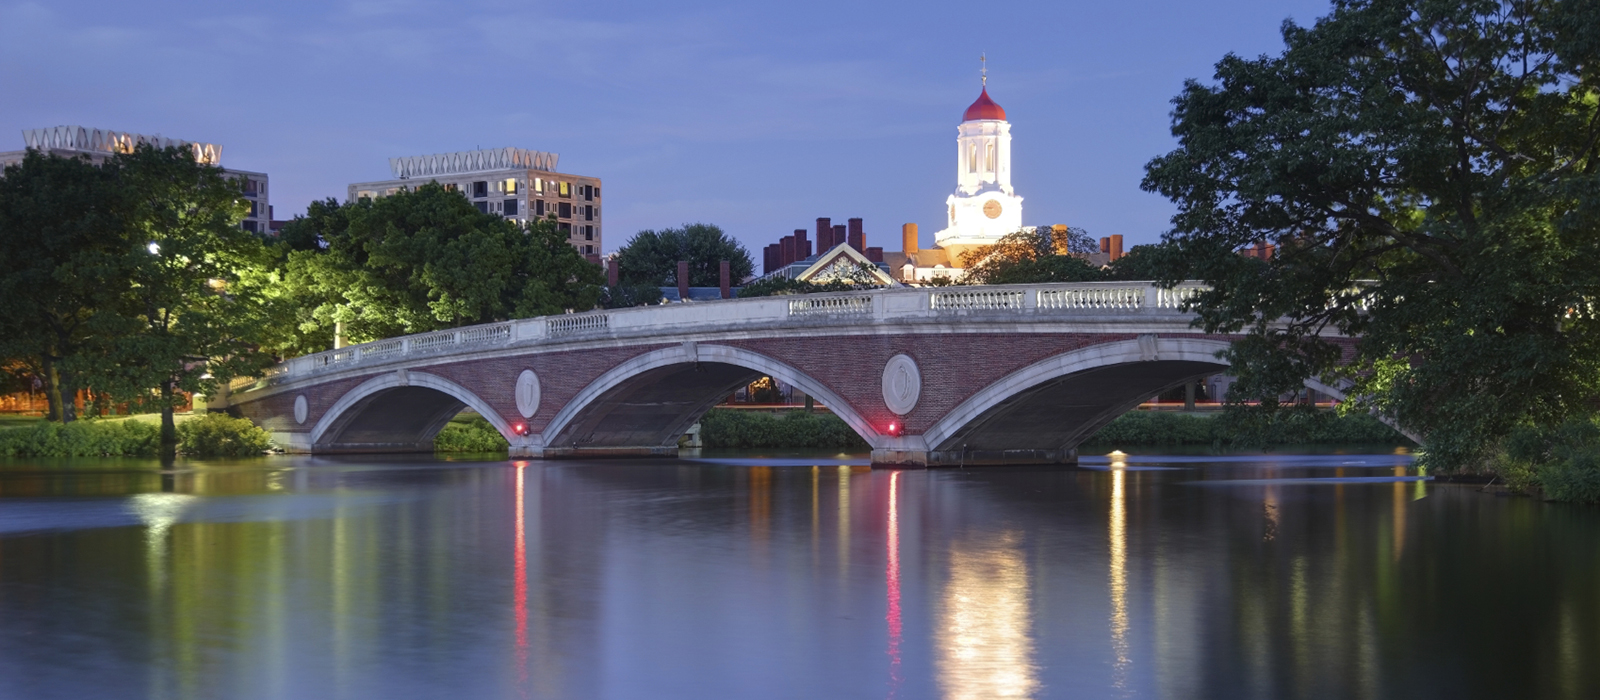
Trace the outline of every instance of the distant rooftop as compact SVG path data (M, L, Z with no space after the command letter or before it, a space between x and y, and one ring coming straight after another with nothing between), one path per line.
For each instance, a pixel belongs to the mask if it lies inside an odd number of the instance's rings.
M222 146L169 138L158 135L148 135L76 126L59 126L50 128L23 130L26 147L39 150L62 149L107 153L131 152L138 144L149 144L157 148L178 147L189 147L193 149L197 161L211 165L219 165Z
M556 171L559 154L508 147L390 159L391 170L396 178L403 179L412 177L470 173L484 171L523 168L551 172Z

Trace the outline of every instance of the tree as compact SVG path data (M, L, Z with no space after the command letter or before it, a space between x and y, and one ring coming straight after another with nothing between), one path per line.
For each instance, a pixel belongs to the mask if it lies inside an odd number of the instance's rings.
M1007 235L994 244L969 251L962 256L962 264L967 270L962 282L969 284L1002 284L1095 281L1103 278L1100 270L1088 262L1086 257L1094 243L1083 229L1069 229L1058 234L1049 227L1023 228Z
M283 293L305 309L288 323L293 326L280 343L287 352L309 352L327 348L336 327L343 326L345 340L359 342L473 324L594 308L599 298L602 272L579 255L549 219L523 225L476 209L466 198L431 182L375 201L364 199L340 205L331 200L313 205L307 214L284 227L293 237L281 243Z
M239 226L245 211L238 184L219 168L197 162L189 150L178 148L156 149L143 144L131 152L115 155L102 165L103 174L115 183L114 211L119 223L120 274L113 286L116 302L91 318L90 328L98 350L91 363L77 369L100 386L126 396L156 390L161 411L161 453L165 459L175 456L177 440L173 414L181 392L208 393L235 376L256 374L273 359L255 351L267 321L262 298L240 282L243 270L265 264L267 255L259 239Z
M695 223L676 228L640 231L618 251L617 258L619 276L623 282L670 286L677 285L677 262L688 261L690 275L689 286L710 287L720 286L720 262L729 261L731 282L736 285L753 274L753 262L747 250L715 225Z
M42 379L49 400L49 420L68 422L74 418L73 401L77 384L71 371L88 349L91 318L109 304L126 276L120 266L124 241L111 207L115 184L98 168L84 158L64 158L30 149L21 163L6 167L0 182L0 299L0 359L9 360Z
M1179 148L1148 163L1144 188L1170 197L1179 206L1168 236L1186 267L1213 287L1193 304L1206 331L1248 334L1228 355L1240 379L1232 391L1267 401L1310 376L1351 380L1352 407L1382 410L1426 437L1428 463L1448 470L1477 464L1515 425L1556 425L1600 400L1600 265L1600 180L1595 169L1600 127L1599 3L1566 0L1336 0L1332 13L1308 29L1286 21L1282 54L1249 59L1229 55L1217 64L1215 85L1188 82L1174 102L1173 128ZM1275 243L1279 254L1267 262L1235 253L1259 241ZM1350 354L1329 336L1335 334L1361 338ZM1173 265L1163 275L1173 283L1184 271Z

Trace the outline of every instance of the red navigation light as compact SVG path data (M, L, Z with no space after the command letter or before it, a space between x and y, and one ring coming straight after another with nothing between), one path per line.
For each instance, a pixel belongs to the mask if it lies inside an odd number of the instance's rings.
M526 435L528 431L527 425L523 423L520 422L513 424L512 428L514 433L518 435Z
M888 426L888 434L892 436L899 436L901 431L901 426L896 422L891 422Z

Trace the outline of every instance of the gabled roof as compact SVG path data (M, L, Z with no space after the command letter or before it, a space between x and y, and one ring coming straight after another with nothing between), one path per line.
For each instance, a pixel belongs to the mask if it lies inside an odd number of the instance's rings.
M865 266L874 276L880 284L890 287L903 286L890 275L882 270L877 263L873 262L847 243L842 243L816 257L816 261L793 278L805 281L824 281L831 277L832 268L840 264Z

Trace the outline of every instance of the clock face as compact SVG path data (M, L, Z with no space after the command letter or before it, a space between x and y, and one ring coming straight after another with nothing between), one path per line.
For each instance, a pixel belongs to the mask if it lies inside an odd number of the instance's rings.
M1002 205L996 200L988 200L983 206L983 211L986 216L991 219L998 218L1002 211Z

